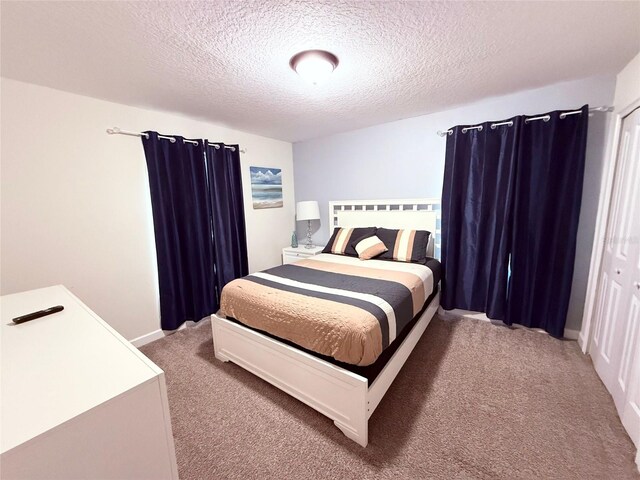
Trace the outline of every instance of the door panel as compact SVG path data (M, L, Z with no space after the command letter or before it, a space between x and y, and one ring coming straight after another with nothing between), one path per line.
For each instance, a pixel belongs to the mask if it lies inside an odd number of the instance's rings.
M627 398L621 417L623 425L639 450L640 452L640 380L640 348L636 348L635 357L630 373L629 380Z
M627 392L627 386L632 365L632 361L635 359L637 351L638 339L637 335L638 331L638 320L640 308L640 301L634 296L631 302L631 306L629 316L627 323L627 329L625 333L625 341L618 378L618 382L623 392Z
M620 145L620 152L618 156L618 171L616 176L618 180L621 178L625 178L627 166L627 163L619 164L622 159L628 158L628 153L630 133L631 132L623 130ZM619 214L621 199L623 192L621 188L614 189L611 215L609 223L611 225L609 233L614 234L618 229L618 225L620 216ZM606 244L608 253L613 253L613 248L615 244L612 240L612 236L609 236Z
M605 299L607 297L603 294L607 291L608 285L608 276L606 272L603 272L602 277L600 289L598 295L598 307L596 311L596 325L594 339L594 343L597 348L600 342L600 339L604 322L602 321L605 304Z
M616 231L617 238L616 247L616 257L621 260L626 262L628 259L633 246L633 242L624 240L630 239L632 232L634 221L639 213L637 202L633 200L638 198L638 168L640 168L640 162L633 161L634 156L637 158L638 138L640 127L633 128L633 136L631 148L631 152L626 152L630 161L627 162L628 171L622 178L622 193L623 203L620 208L620 223ZM627 142L627 149L630 143Z
M640 109L637 109L623 120L620 145L618 153L611 209L606 231L607 236L600 275L595 323L595 330L590 351L595 368L613 398L622 422L636 446L640 446L640 249Z
M604 347L601 352L602 356L607 363L611 363L611 352L612 340L614 337L615 331L618 326L619 309L621 285L612 280L606 302L607 306L605 319L608 319L604 323L604 328L603 341Z

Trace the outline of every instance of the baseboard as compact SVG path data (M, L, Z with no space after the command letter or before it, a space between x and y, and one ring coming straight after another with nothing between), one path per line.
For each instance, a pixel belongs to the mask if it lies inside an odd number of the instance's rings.
M580 330L566 329L564 331L564 337L565 339L574 340L578 340L580 336Z
M484 313L464 310L461 309L445 310L439 307L438 314L446 318L460 318L477 320L489 322L497 325L506 326L502 321L489 319ZM579 330L565 329L564 332L564 338L570 340L578 340L580 335ZM514 324L513 327L518 328L524 328L541 333L548 333L543 330L535 328L529 328L518 324Z
M131 340L130 341L134 346L138 348L151 342L159 339L164 337L165 333L160 329L159 329L138 337Z

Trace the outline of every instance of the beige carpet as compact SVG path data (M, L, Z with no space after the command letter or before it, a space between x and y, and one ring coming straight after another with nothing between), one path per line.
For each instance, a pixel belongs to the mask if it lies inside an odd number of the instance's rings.
M613 402L593 369L590 359L581 354L575 342L559 341L542 334L521 329L510 329L472 320L444 320L435 318L369 422L369 446L365 449L345 438L329 419L232 363L222 363L214 359L208 320L141 348L166 374L180 479L419 479L639 479L634 462L635 450L616 415Z

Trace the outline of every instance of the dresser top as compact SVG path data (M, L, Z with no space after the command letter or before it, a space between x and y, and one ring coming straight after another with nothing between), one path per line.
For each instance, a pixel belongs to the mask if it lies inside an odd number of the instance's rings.
M3 453L159 375L163 372L64 287L60 285L0 297L1 327L1 391L0 446ZM12 318L57 305L64 305L64 311L17 325L13 324Z

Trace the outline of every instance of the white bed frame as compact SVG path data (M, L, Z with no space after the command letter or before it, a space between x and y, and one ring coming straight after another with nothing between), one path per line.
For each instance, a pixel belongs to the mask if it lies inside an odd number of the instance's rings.
M251 372L303 402L334 421L335 425L348 437L364 447L368 445L368 421L429 324L439 307L439 294L437 294L381 372L370 386L365 378L238 324L217 315L212 315L213 344L216 358L224 362L231 361ZM434 233L436 247L439 240L439 199L343 201L329 203L329 229L332 233L334 226L350 227L378 226L388 228L402 228L425 229Z

